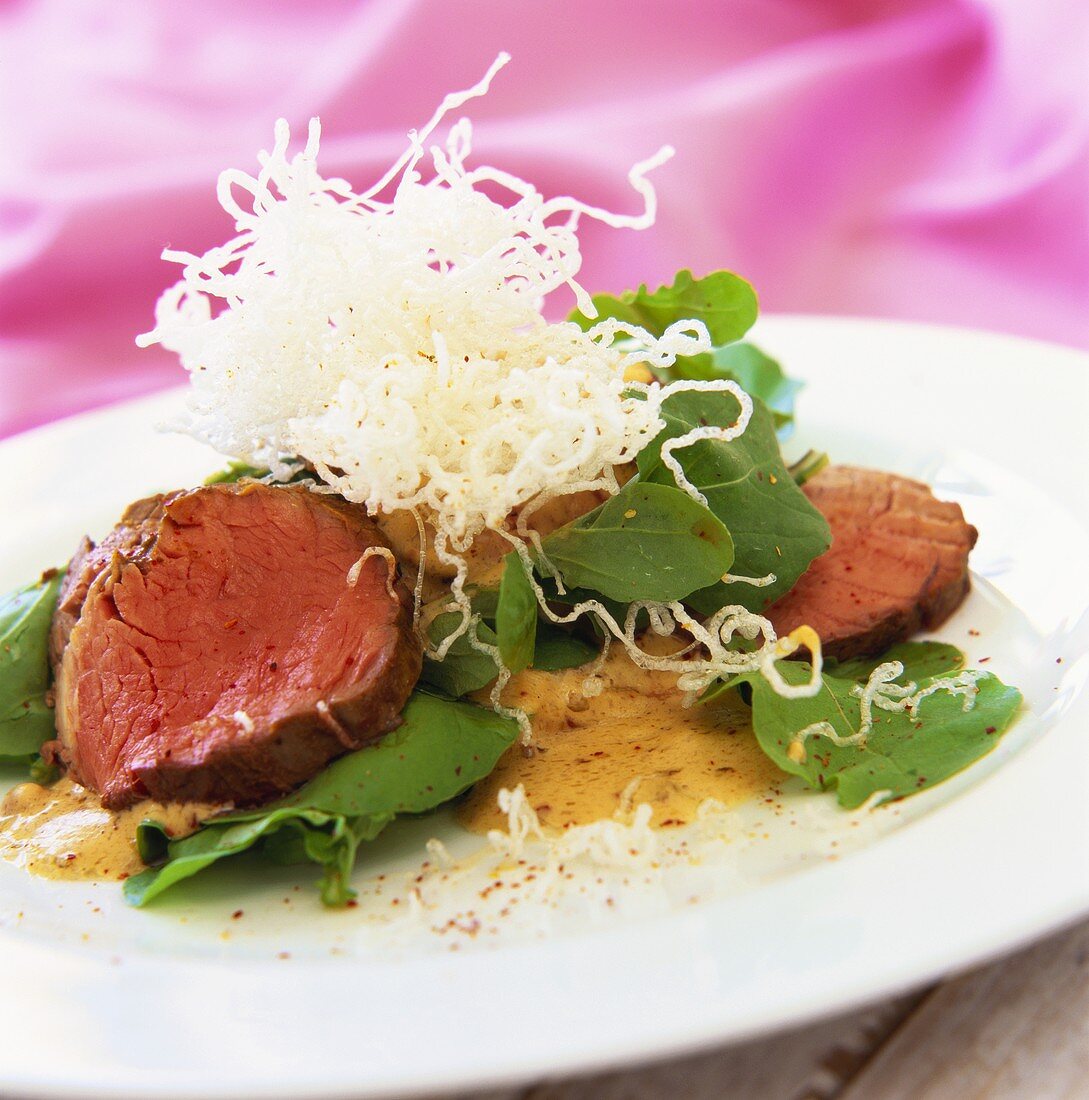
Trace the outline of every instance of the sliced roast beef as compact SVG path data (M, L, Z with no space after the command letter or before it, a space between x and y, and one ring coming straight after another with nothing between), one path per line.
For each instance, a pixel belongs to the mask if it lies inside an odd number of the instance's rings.
M959 606L969 589L968 556L977 538L976 529L966 522L958 504L939 501L924 484L887 473L851 467L829 467L806 484L803 491L828 520L832 533L832 548L814 561L792 590L766 612L781 636L798 626L808 624L821 636L825 655L835 658L876 655L920 630L937 627Z
M59 740L52 750L78 780L99 792L106 807L118 808L142 799L258 804L295 787L343 752L360 747L395 727L421 669L421 645L411 626L410 599L399 582L391 583L391 558L368 550L389 547L362 509L303 487L272 487L256 482L198 488L138 502L98 547L85 542L71 566L59 602L53 631Z

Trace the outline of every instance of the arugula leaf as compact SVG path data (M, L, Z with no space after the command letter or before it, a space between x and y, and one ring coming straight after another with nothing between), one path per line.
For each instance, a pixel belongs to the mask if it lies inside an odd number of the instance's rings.
M167 862L127 879L123 895L131 905L142 906L170 887L222 859L253 847L257 842L289 829L287 841L273 841L273 854L279 858L302 855L323 867L322 899L328 905L344 904L352 895L349 880L358 845L375 837L397 814L425 812L449 800L489 773L518 734L517 724L475 705L441 698L417 691L406 706L401 726L374 745L338 759L294 793L268 806L220 815L186 838L167 841L162 825L149 821L139 826L138 845L146 859L164 853Z
M228 483L234 483L244 478L261 479L270 473L269 468L259 468L243 462L231 460L225 468L207 477L204 481L204 485L210 485Z
M538 615L538 605L534 591L517 552L512 551L505 558L495 614L495 635L502 660L512 673L518 673L533 663Z
M916 715L873 708L873 727L864 744L838 746L825 737L811 736L805 743L805 760L796 760L788 750L793 736L812 723L828 721L841 737L849 737L861 724L860 702L854 692L869 673L859 664L859 679L825 674L820 692L812 698L783 699L758 672L733 678L724 688L746 683L750 686L754 733L762 749L783 771L799 776L815 789L835 790L841 806L850 809L860 805L877 792L889 792L883 801L908 795L941 782L990 752L1018 712L1022 694L987 673L976 682L979 692L971 709L965 710L963 698L939 691L921 701ZM937 667L947 676L951 647L938 647L927 653L925 642L908 662L902 681L914 680L921 689L940 677L918 673ZM786 661L778 666L787 684L801 684L809 679L812 669L804 662Z
M827 453L817 451L813 449L809 449L798 459L790 464L788 468L790 474L799 488L829 465L830 459Z
M473 648L466 632L455 640L442 661L425 658L420 678L423 683L429 684L455 698L464 696L489 684L498 675L498 667L490 655ZM433 619L428 632L432 644L438 645L461 624L462 618L460 612L444 612ZM494 630L481 620L476 627L477 640L498 647L498 638Z
M588 642L567 632L558 626L547 622L539 622L532 668L541 671L559 671L587 664L598 656L599 650Z
M465 591L469 595L473 613L480 613L483 620L494 627L499 601L499 592L497 588L486 588L478 585L468 584Z
M740 339L755 322L758 308L756 294L748 282L729 271L718 271L698 279L686 268L678 272L672 284L662 286L652 293L644 283L637 291L626 291L618 297L605 294L592 296L599 316L591 320L577 311L570 318L585 330L610 317L642 327L659 338L671 324L682 319L697 319L706 325L713 345L726 344Z
M259 480L269 476L271 472L267 467L257 467L241 461L231 460L225 468L209 476L204 480L203 485L234 483L246 478ZM316 475L309 467L303 466L283 484L295 484L305 481L316 481Z
M711 352L677 359L669 369L654 371L663 381L727 379L737 381L749 394L766 402L780 428L793 423L794 399L802 384L786 377L779 363L750 343L738 343L756 320L758 303L750 283L729 271L720 271L696 280L688 269L676 274L673 284L651 292L645 284L618 297L604 294L592 297L599 316L592 320L575 310L569 318L585 330L610 317L640 326L659 338L670 325L682 320L695 319L705 323L714 346Z
M711 353L677 359L668 372L668 379L682 379L707 380L722 379L736 381L749 395L761 400L771 411L777 428L781 429L793 423L795 397L804 384L788 377L778 362L750 343L743 342L715 348Z
M36 583L22 587L0 597L0 760L21 760L34 756L44 742L55 736L54 712L45 702L51 678L48 652L49 632L64 571L50 570Z
M904 673L901 679L918 681L958 671L964 667L965 659L963 653L953 645L930 641L926 642L908 642L895 645L878 657L853 658L842 661L826 660L824 669L837 678L865 682L879 665L893 661L900 661L904 666Z
M349 821L341 816L292 809L270 812L258 820L232 825L210 822L194 833L180 840L169 840L162 825L150 819L138 826L137 847L145 858L165 848L167 862L130 877L123 884L123 897L130 904L139 908L179 882L189 878L222 859L246 851L264 837L272 836L278 829L289 828L301 835L308 859L313 851L324 869L321 891L325 904L344 904L352 895L346 884L358 841ZM326 837L319 852L314 844L306 844L306 836L320 832Z
M715 515L676 487L633 480L598 508L551 533L543 542L545 553L569 587L585 588L625 603L643 599L667 601L678 600L714 582L730 569L735 557L731 534Z
M707 615L727 604L740 604L755 612L764 609L793 586L812 560L828 548L832 537L826 520L798 488L783 462L770 413L757 398L746 432L733 441L704 440L674 453L689 480L706 496L710 510L731 528L736 554L730 571L741 576L761 577L774 573L777 580L764 588L739 583L706 585L685 601ZM640 473L646 482L674 485L673 473L661 463L661 443L703 425L732 425L741 411L737 400L730 394L707 392L680 392L668 397L661 407L666 429L636 457Z
M425 659L421 681L455 698L467 695L490 684L498 673L498 667L490 656L473 648L464 635L455 641L442 662ZM543 671L557 671L586 664L597 656L599 649L559 626L537 617L536 600L527 582L528 599L532 599L533 620L529 620L528 600L523 607L521 629L528 633L532 628L535 638L529 667ZM483 617L477 625L477 637L487 644L500 647L497 619L500 605L500 590L479 588L471 591L472 610ZM443 612L433 620L429 633L432 643L437 645L461 622L458 612ZM513 671L520 671L523 667L510 666ZM541 582L548 588L550 582L546 579ZM597 593L586 593L593 598Z

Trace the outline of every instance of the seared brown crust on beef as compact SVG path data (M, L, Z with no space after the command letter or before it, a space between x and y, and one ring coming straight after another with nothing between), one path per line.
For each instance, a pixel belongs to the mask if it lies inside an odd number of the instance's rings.
M116 527L97 545L85 536L70 562L58 596L58 604L53 618L50 637L50 656L55 670L59 664L62 653L80 613L88 591L95 578L111 561L115 552L133 562L154 547L157 525L162 516L162 505L167 496L160 494L130 504Z
M390 596L388 560L375 554L353 571L366 550L387 543L361 508L301 486L279 487L245 482L203 487L137 502L98 547L84 542L62 589L53 630L59 739L52 750L79 781L99 791L104 804L114 809L142 799L259 804L292 789L343 752L360 747L394 728L419 674L423 648L412 627L410 598L399 581Z
M804 492L829 521L832 533L832 548L814 561L792 590L766 611L780 636L805 623L821 636L824 654L837 659L876 655L921 630L938 627L960 604L969 590L968 556L977 539L977 530L966 522L958 504L938 501L925 484L887 473L837 465L823 471L804 486Z

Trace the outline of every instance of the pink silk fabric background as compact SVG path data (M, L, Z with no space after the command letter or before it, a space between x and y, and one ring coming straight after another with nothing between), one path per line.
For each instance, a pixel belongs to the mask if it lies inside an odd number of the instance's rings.
M164 245L202 252L234 231L213 197L216 175L225 166L252 170L280 115L302 136L309 116L323 118L322 169L360 185L373 181L404 147L406 130L425 121L444 92L473 84L501 48L514 55L487 99L471 104L477 157L533 180L545 194L567 193L623 211L638 208L625 179L629 166L669 142L678 156L655 174L661 204L658 225L643 233L586 226L583 283L595 291L669 280L678 267L735 269L756 284L765 310L888 316L977 326L1089 346L1089 4L1082 0L733 0L690 2L595 0L306 0L189 0L185 3L52 0L0 4L0 435L185 379L175 359L159 349L137 350L132 337L151 326L153 302L177 270L158 259Z

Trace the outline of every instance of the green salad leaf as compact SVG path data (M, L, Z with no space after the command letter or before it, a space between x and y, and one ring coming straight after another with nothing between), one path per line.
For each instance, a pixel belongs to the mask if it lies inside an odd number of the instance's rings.
M516 645L509 657L515 662L507 666L514 672L530 667L543 671L558 671L583 665L594 659L599 652L594 646L559 626L539 617L536 600L526 580L523 588L515 598L508 590L506 613L511 620L505 628L509 638L520 638L521 652ZM465 696L490 684L498 674L498 666L490 655L473 647L466 634L456 639L441 662L425 658L420 681L456 698ZM501 590L475 589L470 593L473 612L482 615L476 626L476 635L479 641L502 650L498 622L502 603ZM450 611L437 615L428 629L431 644L438 645L461 624L462 618L460 612ZM529 665L520 663L527 655L529 650ZM532 631L533 642L531 651L528 640ZM522 573L521 564L515 561L518 571Z
M732 567L735 548L729 531L713 513L673 485L632 481L596 509L553 532L543 542L545 553L569 587L589 589L625 603L643 600L681 600L692 592L712 584Z
M535 594L522 562L517 552L513 551L506 556L498 593L498 600L495 615L495 635L502 660L512 673L518 673L532 664L534 656L538 615L538 607Z
M811 449L804 453L801 457L790 464L788 468L791 475L797 485L802 486L829 465L830 459L827 453Z
M64 571L50 570L36 583L19 588L0 597L0 760L25 760L37 753L43 743L55 736L54 711L45 701L51 678L48 650L50 628Z
M906 677L916 681L958 671L964 667L965 661L964 654L956 647L950 644L930 641L924 642L909 641L895 645L879 656L875 657L853 658L841 661L830 659L825 661L824 670L837 678L865 682L878 666L893 661L899 661L904 665Z
M788 377L778 362L750 343L742 342L714 348L712 352L678 359L668 372L668 380L710 380L721 379L735 381L750 395L761 400L771 412L776 426L780 431L793 423L795 398L804 384Z
M256 467L244 462L231 460L225 468L207 477L204 481L204 485L234 483L244 478L260 479L267 476L270 472L268 468Z
M577 311L570 318L586 330L608 316L638 325L659 338L672 323L697 318L706 325L713 345L712 352L680 358L668 369L653 369L661 381L726 379L738 382L750 395L760 398L770 408L778 428L788 428L793 422L795 397L803 384L786 377L779 363L751 344L739 342L757 319L757 298L749 282L730 272L722 270L697 279L687 269L677 273L673 284L651 292L646 285L618 296L597 294L593 299L600 316L592 321ZM630 343L622 336L618 343Z
M517 724L484 708L416 691L404 711L402 725L374 745L339 758L293 794L266 806L216 817L188 837L169 841L161 825L149 820L139 827L138 843L144 859L165 861L127 880L123 895L131 905L142 906L170 887L222 859L247 850L263 839L272 843L272 857L281 860L303 857L323 866L322 899L328 905L344 904L353 895L349 880L359 844L374 838L399 814L425 812L453 798L490 772L518 734ZM272 842L273 835L286 831L287 836Z
M783 462L771 415L761 401L754 399L754 411L745 432L734 441L703 440L674 453L689 480L706 496L710 510L730 529L736 553L730 572L751 578L775 574L776 580L763 588L741 583L701 585L686 601L701 612L710 614L722 606L736 603L758 612L791 588L813 560L830 546L831 536L827 521L802 493ZM674 475L661 461L661 443L703 425L733 425L741 410L732 394L705 392L680 392L668 397L661 407L666 429L636 457L641 476L648 483L674 485Z
M542 620L538 625L536 642L532 668L541 671L559 671L584 665L595 659L600 651L590 643L554 624Z
M271 472L267 467L257 467L245 462L232 460L225 468L205 478L203 485L227 484L234 483L246 478L260 480L269 476ZM306 481L312 481L316 479L315 473L309 467L303 466L283 484L294 484Z
M912 643L897 647L874 662L846 662L823 676L820 693L810 698L782 698L758 672L736 677L708 693L707 700L743 682L750 686L753 728L761 748L783 771L798 776L815 789L835 790L841 806L854 809L879 792L887 792L882 801L909 795L943 781L991 751L1016 715L1022 703L1021 693L990 674L980 674L974 704L965 710L965 698L941 690L921 700L916 714L873 708L873 727L864 744L838 745L826 737L814 734L805 741L804 760L792 755L789 746L797 733L816 722L829 722L841 738L850 737L861 725L861 709L857 691L874 667L887 660L902 660L906 668L899 682L914 681L921 690L952 674L963 664L963 656L952 647L930 643ZM810 679L812 666L802 661L783 661L778 666L784 680L793 686Z
M577 312L570 317L585 330L607 318L613 318L643 327L658 338L677 320L695 319L704 322L714 345L727 344L740 339L755 322L758 309L756 293L747 281L729 271L719 271L697 279L690 270L684 269L677 273L672 285L664 285L652 292L644 283L638 290L625 292L618 297L606 294L594 295L592 300L598 311L598 318L590 319Z
M498 675L498 666L490 655L473 647L466 632L454 640L441 662L425 657L420 679L422 683L428 684L456 699L488 685ZM428 632L431 644L438 645L461 625L462 614L452 611L437 615L430 625ZM476 625L476 636L479 641L491 646L498 647L498 639L493 628L481 619Z

